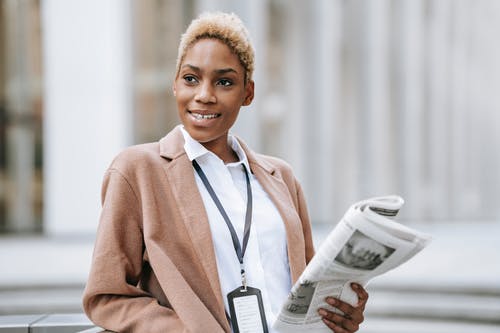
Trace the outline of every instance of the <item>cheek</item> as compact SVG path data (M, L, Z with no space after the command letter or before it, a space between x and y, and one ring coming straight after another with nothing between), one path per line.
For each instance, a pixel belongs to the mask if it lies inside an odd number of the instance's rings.
M181 90L177 90L177 92L175 96L176 101L178 105L183 105L187 103L190 99L190 94L184 89L179 89Z
M238 93L239 94L232 93L234 94L223 95L219 96L219 97L218 101L222 104L224 104L229 108L235 109L239 109L243 106L245 98L244 94Z

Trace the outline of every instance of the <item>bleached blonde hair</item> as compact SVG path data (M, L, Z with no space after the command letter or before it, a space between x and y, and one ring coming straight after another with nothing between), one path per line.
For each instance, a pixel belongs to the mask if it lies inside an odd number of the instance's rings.
M189 48L193 46L197 41L207 38L211 38L219 40L228 46L231 50L238 58L245 71L245 83L249 82L252 78L254 67L254 50L250 40L248 31L239 17L235 13L212 12L207 12L201 14L198 18L194 19L181 37L176 64L176 78L179 73L181 64Z

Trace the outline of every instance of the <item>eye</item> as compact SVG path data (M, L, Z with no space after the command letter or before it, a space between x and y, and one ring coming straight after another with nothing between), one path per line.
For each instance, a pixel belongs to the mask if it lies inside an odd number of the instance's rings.
M225 87L233 85L233 82L231 80L227 79L221 79L217 81L217 85L225 86Z
M197 83L197 80L195 76L191 75L185 75L183 78L186 83L188 84L192 84Z

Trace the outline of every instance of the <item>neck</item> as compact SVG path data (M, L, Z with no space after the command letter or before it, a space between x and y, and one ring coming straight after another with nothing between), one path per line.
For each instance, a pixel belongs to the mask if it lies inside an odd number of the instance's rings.
M238 162L239 158L235 151L231 148L227 141L227 136L224 141L203 143L202 144L205 148L213 153L219 157L225 164L229 163Z

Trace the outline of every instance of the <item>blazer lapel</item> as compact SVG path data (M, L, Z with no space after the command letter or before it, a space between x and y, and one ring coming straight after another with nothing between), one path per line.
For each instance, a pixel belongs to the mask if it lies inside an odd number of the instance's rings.
M251 170L275 205L284 221L287 239L287 247L292 283L295 283L305 268L306 264L305 259L305 244L301 221L294 207L294 203L287 186L280 177L276 176L274 168L260 159L239 140L242 147L244 149L250 164Z
M223 328L227 323L220 285L214 249L211 232L205 208L195 180L192 165L184 151L183 144L184 141L179 129L177 128L160 141L160 154L164 157L172 159L165 167L166 175L179 208L183 219L191 239L192 244L201 262L214 295L212 307L216 312L217 317Z

